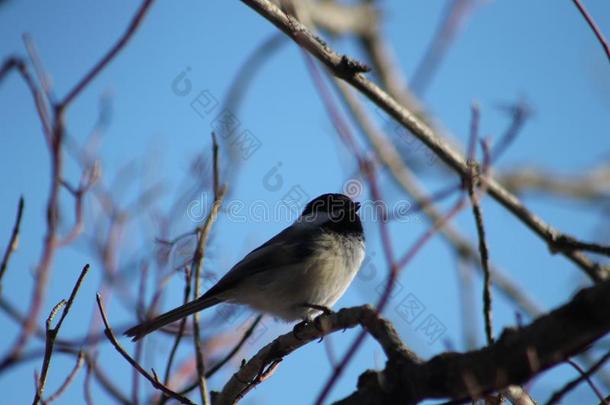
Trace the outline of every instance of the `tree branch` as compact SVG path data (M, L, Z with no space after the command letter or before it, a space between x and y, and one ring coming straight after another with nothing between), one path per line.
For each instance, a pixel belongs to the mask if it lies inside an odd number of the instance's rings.
M224 387L222 391L215 399L214 404L218 405L233 404L241 399L245 393L251 389L260 381L259 377L264 373L267 368L302 346L333 332L361 325L379 342L388 358L399 356L409 362L416 363L420 361L415 354L408 350L400 340L397 333L389 321L382 319L370 305L346 308L332 314L319 316L313 323L307 324L299 330L298 339L292 331L280 336L260 350L234 374Z
M344 55L340 55L293 17L286 14L279 8L267 0L241 0L246 4L272 23L319 60L336 76L348 82L412 133L425 144L463 179L467 176L469 171L467 163L462 154L453 148L430 127L415 114L405 108L373 82L366 78L362 73L367 70L362 64ZM517 217L548 244L550 245L561 233L526 208L517 197L512 194L491 177L486 180L489 194ZM561 253L582 269L594 282L600 282L608 276L609 269L591 261L587 256L575 251L562 251Z

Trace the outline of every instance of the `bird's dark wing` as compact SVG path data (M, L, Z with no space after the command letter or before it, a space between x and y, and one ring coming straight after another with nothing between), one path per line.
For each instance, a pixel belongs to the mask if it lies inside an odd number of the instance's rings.
M239 262L212 287L200 297L203 299L214 296L238 285L244 278L267 270L273 268L277 268L294 265L300 263L312 253L311 248L311 242L321 230L300 227L290 226L248 254Z

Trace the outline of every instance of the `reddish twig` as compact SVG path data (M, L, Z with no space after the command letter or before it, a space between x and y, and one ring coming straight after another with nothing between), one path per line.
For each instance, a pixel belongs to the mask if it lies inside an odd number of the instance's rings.
M48 144L51 144L52 125L48 110L45 101L44 96L34 81L24 61L16 57L11 57L5 61L3 65L0 69L0 83L4 78L4 76L14 68L20 75L26 84L32 95L36 109L43 127L43 133Z
M452 43L455 39L459 31L474 8L475 0L448 0L441 20L430 44L426 50L424 55L421 61L415 70L411 83L412 90L421 96L427 88Z
M75 214L75 223L65 237L58 241L58 247L66 246L76 239L80 234L84 227L84 196L96 182L99 176L99 166L95 164L85 170L82 174L78 188L75 188L62 179L62 184L67 191L74 197L75 202L75 206L74 210Z
M592 252L605 255L610 256L610 246L595 243L580 241L576 239L566 235L561 235L556 238L551 247L554 251L571 250L579 250Z
M136 31L143 20L147 12L150 8L152 6L153 0L144 0L136 12L125 32L114 45L98 62L72 89L63 99L60 104L63 108L69 105L80 93L116 56L124 47Z
M512 118L510 124L500 139L496 142L490 155L491 162L495 162L505 152L510 144L514 141L528 119L532 114L532 110L530 106L523 101L519 101L515 105L503 106L502 109L508 111Z
M249 328L245 331L240 340L225 356L225 357L208 370L207 371L205 377L209 379L219 370L233 358L241 349L245 343L250 337L260 322L263 316L262 315L258 315ZM184 395L194 389L198 386L198 379L190 384L184 389L180 393Z
M572 0L573 2L587 22L603 49L607 57L610 61L610 47L603 34L598 26L586 9L582 3L578 0Z

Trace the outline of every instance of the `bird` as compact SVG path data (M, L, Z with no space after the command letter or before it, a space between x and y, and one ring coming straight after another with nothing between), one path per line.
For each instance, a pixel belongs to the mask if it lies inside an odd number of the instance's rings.
M346 291L360 268L365 255L365 240L362 223L358 213L361 205L346 195L337 193L327 193L310 200L296 221L266 242L252 251L236 264L213 286L199 297L192 301L128 329L125 334L135 341L156 330L190 315L223 302L246 305L257 311L289 322L298 320L308 322L321 313L331 311L330 309Z

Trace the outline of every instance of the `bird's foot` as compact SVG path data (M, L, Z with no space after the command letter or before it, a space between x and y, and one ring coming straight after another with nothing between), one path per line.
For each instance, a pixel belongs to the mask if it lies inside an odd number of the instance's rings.
M311 323L311 321L307 319L304 320L296 324L293 328L293 335L297 340L301 341L305 340L298 335L303 331L303 329Z
M322 305L306 303L302 305L307 308L313 309L321 312L325 315L330 315L334 313L329 307Z
M307 318L295 325L293 329L293 336L298 340L302 341L305 340L298 335L304 330L303 329L309 325L313 325L319 332L324 333L326 332L326 329L322 323L322 317L334 314L334 312L328 307L321 305L305 303L301 306L308 308L321 312L321 314L312 319L311 318ZM324 335L322 335L319 341L322 341Z

